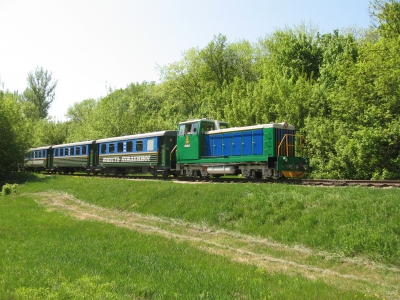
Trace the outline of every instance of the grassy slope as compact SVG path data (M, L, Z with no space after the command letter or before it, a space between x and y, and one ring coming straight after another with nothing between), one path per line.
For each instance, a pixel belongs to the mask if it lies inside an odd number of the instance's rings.
M78 221L59 214L47 211L32 201L32 196L9 196L1 198L0 235L2 242L0 246L0 293L5 299L20 296L25 300L30 295L43 295L56 298L80 297L90 292L94 298L123 298L128 297L159 298L210 298L227 299L244 297L255 298L351 298L358 294L354 291L342 291L319 280L312 281L300 276L288 276L281 274L268 274L259 268L233 263L225 258L203 253L186 243L178 243L173 240L140 234L97 222ZM380 262L393 264L399 266L399 246L396 232L399 228L398 190L376 190L364 188L314 188L278 185L184 185L165 182L144 182L94 178L42 177L19 188L21 193L54 190L69 193L82 200L122 211L132 211L178 219L265 237L287 244L300 244L342 255L361 255Z

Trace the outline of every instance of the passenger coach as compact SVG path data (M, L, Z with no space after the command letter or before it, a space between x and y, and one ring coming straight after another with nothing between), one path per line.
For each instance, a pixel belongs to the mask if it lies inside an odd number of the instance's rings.
M94 162L92 157L95 146L95 141L91 140L92 141L79 142L66 144L56 145L52 146L52 162L50 166L50 172L57 172L60 174L65 174L77 172L86 172L92 168Z
M102 139L96 141L98 154L96 158L95 168L93 168L93 172L98 172L115 175L119 174L136 173L145 173L149 172L155 176L161 174L165 177L169 176L170 170L175 170L176 164L176 157L170 154L176 143L176 139L177 131L162 131L150 133L132 135Z
M51 166L51 151L52 147L50 146L44 146L42 147L32 148L28 150L27 154L24 160L24 166L22 170L30 172L35 172L48 171Z

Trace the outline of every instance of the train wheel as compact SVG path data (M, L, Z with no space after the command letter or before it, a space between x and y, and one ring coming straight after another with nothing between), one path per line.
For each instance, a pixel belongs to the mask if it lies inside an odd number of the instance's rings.
M168 178L169 174L169 170L167 169L165 169L162 174L162 175L164 179Z

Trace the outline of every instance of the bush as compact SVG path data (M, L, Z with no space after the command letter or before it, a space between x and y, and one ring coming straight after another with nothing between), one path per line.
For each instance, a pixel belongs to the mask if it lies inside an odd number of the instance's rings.
M9 184L7 183L2 187L1 196L5 196L10 194L12 193L16 193L17 191L18 184Z

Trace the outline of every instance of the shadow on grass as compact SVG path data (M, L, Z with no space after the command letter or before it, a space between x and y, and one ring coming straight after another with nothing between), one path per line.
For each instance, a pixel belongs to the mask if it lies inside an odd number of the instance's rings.
M28 182L43 182L49 179L51 177L45 176L37 176L39 175L34 173L16 172L11 172L11 173L3 175L0 178L0 187L7 183L12 184L16 183L18 184L22 184Z

